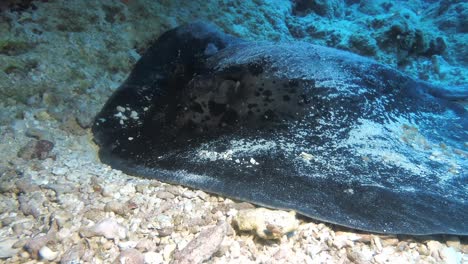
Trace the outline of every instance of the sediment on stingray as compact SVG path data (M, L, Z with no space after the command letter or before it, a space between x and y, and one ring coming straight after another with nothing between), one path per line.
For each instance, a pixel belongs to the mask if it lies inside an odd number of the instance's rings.
M468 185L467 170L468 115L466 109L452 100L466 100L467 91L462 90L454 92L411 78L399 71L352 53L301 42L272 43L243 41L223 33L211 24L199 22L174 29L163 34L142 57L128 78L109 100L96 118L93 130L102 161L127 173L184 185L269 207L294 210L312 218L357 229L381 233L404 234L468 234Z

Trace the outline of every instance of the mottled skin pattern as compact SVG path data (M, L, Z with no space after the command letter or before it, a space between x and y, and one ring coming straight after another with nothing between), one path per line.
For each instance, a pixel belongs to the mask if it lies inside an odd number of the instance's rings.
M466 109L453 100L466 101L468 90L463 86L453 89L438 87L411 78L396 70L355 54L300 42L278 43L244 41L222 33L209 23L194 23L169 31L161 36L139 61L127 80L109 100L97 117L93 130L102 161L128 173L192 187L274 208L292 209L313 218L353 228L383 233L467 235L468 193L467 161L468 121Z

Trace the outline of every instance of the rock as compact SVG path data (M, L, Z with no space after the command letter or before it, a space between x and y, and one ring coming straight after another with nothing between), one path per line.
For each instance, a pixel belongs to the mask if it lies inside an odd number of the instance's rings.
M46 214L47 210L43 205L48 201L43 192L36 191L36 192L26 194L26 193L20 195L18 199L20 205L20 209L23 213L25 215L31 215L37 218L41 215Z
M19 190L18 189L16 186L15 182L12 180L4 180L0 181L0 194L13 193L18 193ZM13 177L15 177L17 175L11 174L9 174ZM6 173L4 174L5 176L3 177L7 178ZM1 172L0 172L1 175L3 173Z
M362 34L354 34L349 37L349 45L348 45L350 50L361 55L368 56L373 56L377 53L378 49L376 41L371 36Z
M108 239L125 239L127 236L127 232L126 228L121 225L114 220L112 219L105 219L103 220L92 227L88 228L85 228L80 231L80 234L84 237L90 238L91 237L102 236Z
M181 193L182 197L186 198L191 199L196 197L196 193L190 190L185 190L187 191L184 191Z
M138 184L135 186L136 192L144 194L142 193L144 193L148 190L149 186L146 184Z
M457 263L462 263L462 257L463 257L461 253L456 251L454 248L448 247L444 247L440 252L441 259L442 259L444 263L456 264Z
M430 256L431 256L438 261L442 260L440 254L443 249L443 245L440 242L436 241L430 241L428 242L427 243L427 247L429 251Z
M375 15L384 13L389 11L389 9L394 5L390 2L386 2L385 0L375 0L373 1L359 1L359 11L365 14L371 15Z
M396 260L392 259L392 254L394 253L394 249L392 248L384 248L380 253L374 256L374 261L379 264L390 263L395 263Z
M105 197L114 197L115 194L119 192L119 188L118 185L110 184L112 185L104 185L102 188L101 194Z
M137 244L138 246L138 241L132 240L128 241L119 242L117 246L118 246L121 251L129 249L136 249Z
M122 251L116 261L116 263L127 264L143 264L145 263L145 259L142 253L135 249L129 249Z
M161 191L156 193L156 197L162 199L174 199L175 197L175 195L169 192L165 191Z
M145 264L160 264L164 262L163 256L159 253L153 252L147 252L143 254L144 256L144 260Z
M49 157L50 157L50 153L54 146L54 145L51 141L45 140L31 140L23 147L18 151L17 156L26 160L36 159L43 160Z
M418 253L423 256L428 256L430 255L430 251L428 250L427 246L426 246L423 244L422 244L418 246L417 249Z
M83 213L83 217L88 219L94 222L98 222L105 217L105 212L101 211L102 210L93 209L89 209L89 210Z
M317 15L330 18L343 16L344 12L345 5L343 0L312 0L314 1L308 0L293 0L293 14L303 16L307 15L311 11L317 14Z
M174 262L180 264L194 264L201 263L206 260L210 259L214 253L218 251L223 240L226 235L227 225L225 222L220 222L217 226L201 231L199 235L191 241L180 251L174 254Z
M361 248L355 247L349 248L347 251L347 255L348 259L352 261L353 263L364 264L371 263L373 256L375 253L367 246L362 246Z
M31 255L34 259L38 259L39 257L39 251L51 240L49 235L40 235L36 237L29 240L24 247Z
M68 173L68 169L65 167L54 167L52 170L52 174L59 176L62 176Z
M62 256L60 262L62 264L66 264L79 263L81 258L84 254L85 252L84 247L82 244L78 244L78 245L72 247L65 252Z
M382 244L384 247L391 246L395 246L399 243L399 239L398 238L390 237L388 238L386 238L381 240Z
M0 240L0 259L4 259L9 258L15 255L19 252L19 249L17 248L13 248L13 246L18 240L19 239L9 238L4 238Z
M295 216L295 211L288 212L276 210L271 210L263 208L259 208L253 209L240 210L235 218L233 219L240 231L255 231L258 236L265 239L279 239L286 234L295 231L298 227L298 222Z
M169 236L173 233L173 228L171 227L164 227L162 228L157 230L160 237L164 237Z
M380 238L377 236L373 236L372 241L372 245L373 245L375 250L377 250L375 251L379 253L381 252L383 248Z
M57 196L69 193L73 193L76 189L76 187L72 184L62 184L60 183L56 184L52 183L52 184L43 185L42 187L44 188L53 190L57 195Z
M8 226L17 220L15 217L6 217L2 219L1 220L1 226Z
M40 258L45 260L52 261L57 258L57 257L59 253L51 250L49 247L45 246L44 246L39 250L39 254Z
M127 215L129 212L130 211L126 203L123 203L115 201L111 201L105 204L104 211L109 212L113 212L116 214L123 216Z
M446 245L453 248L457 250L461 250L461 243L459 238L455 236L450 236L446 242Z
M41 190L39 189L41 188L37 185L30 182L30 180L22 180L24 179L16 181L16 187L18 190L18 192L27 194L30 193Z
M171 244L167 244L164 248L162 253L163 255L163 259L167 262L169 262L173 253L178 245L172 243Z
M28 137L33 138L39 140L44 140L52 142L54 142L53 137L50 133L44 130L36 128L29 128L25 131L25 135Z
M63 130L71 134L80 136L86 134L86 130L84 130L82 126L80 126L77 120L77 118L71 115L70 115L66 117L65 118L63 122L60 127Z
M147 238L142 238L144 239L139 240L135 247L135 249L136 249L143 252L152 251L156 250L157 246L153 241Z
M294 254L294 253L289 247L285 245L281 245L277 252L273 255L272 259L270 259L269 263L288 263L288 260L290 260L291 256L295 255Z
M181 191L180 192L180 187L173 185L166 185L164 188L164 190L174 195L180 195Z
M122 186L119 186L119 193L123 196L132 196L136 193L136 189L134 185L130 183L131 184L126 184Z
M335 248L340 249L344 247L349 247L353 246L353 241L348 236L344 235L336 235L334 238L332 243Z

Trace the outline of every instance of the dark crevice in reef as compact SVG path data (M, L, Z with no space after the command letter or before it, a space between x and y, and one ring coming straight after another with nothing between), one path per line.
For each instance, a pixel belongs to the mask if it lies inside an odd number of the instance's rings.
M48 0L3 0L1 1L0 2L0 12L4 11L17 12L23 12L29 9L35 10L38 8L37 7L34 2L48 2Z

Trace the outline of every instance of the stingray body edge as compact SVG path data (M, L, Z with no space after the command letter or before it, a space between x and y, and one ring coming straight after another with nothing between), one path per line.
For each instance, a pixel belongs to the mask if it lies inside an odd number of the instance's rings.
M468 213L467 181L466 168L467 114L465 109L441 96L434 97L435 88L388 67L354 54L304 43L245 42L220 32L209 24L195 23L172 30L161 36L137 64L131 75L109 100L97 117L93 130L95 140L100 147L100 157L103 162L132 175L148 177L187 186L269 207L293 210L312 218L352 228L380 233L401 234L445 234L468 235L468 225L465 220Z

